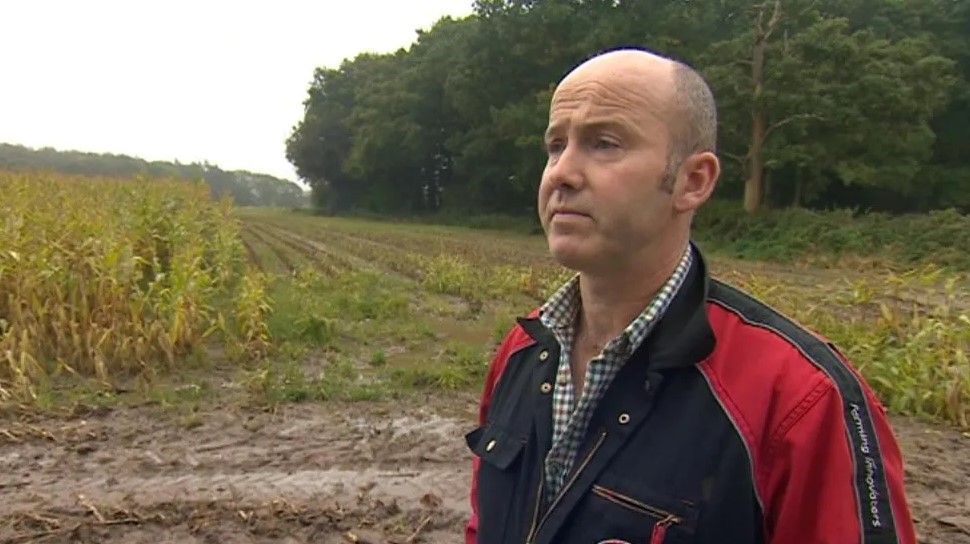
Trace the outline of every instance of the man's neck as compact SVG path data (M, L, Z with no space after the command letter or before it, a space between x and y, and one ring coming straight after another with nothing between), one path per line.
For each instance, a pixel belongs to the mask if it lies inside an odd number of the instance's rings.
M600 274L580 273L580 284L581 310L578 316L577 331L579 337L601 348L625 329L651 302L673 273L680 262L686 247L686 242L652 258L651 262L614 271L607 275Z

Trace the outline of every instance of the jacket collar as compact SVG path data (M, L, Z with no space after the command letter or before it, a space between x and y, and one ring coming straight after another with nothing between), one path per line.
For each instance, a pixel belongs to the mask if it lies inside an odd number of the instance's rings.
M714 349L715 337L707 316L706 305L710 280L706 263L699 249L692 241L693 261L681 287L660 320L632 358L636 358L645 355L651 370L661 370L691 366L705 359ZM528 317L518 319L519 326L538 343L548 346L557 342L553 333L544 326L538 316L538 311L533 311Z

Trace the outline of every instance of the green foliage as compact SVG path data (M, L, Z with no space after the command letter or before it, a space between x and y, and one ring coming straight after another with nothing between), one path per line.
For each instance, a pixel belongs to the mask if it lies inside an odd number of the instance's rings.
M959 270L970 270L970 257L965 248L970 247L970 218L953 210L944 210L921 214L893 216L883 213L854 214L851 210L818 211L803 209L771 210L748 216L735 202L714 201L707 204L696 217L694 225L695 237L702 243L742 258L778 261L803 260L822 261L850 257L870 257L904 266L920 263L931 263Z
M381 320L406 318L409 301L405 293L395 292L388 288L388 279L372 273L358 272L341 274L331 277L325 276L310 268L305 268L298 273L294 280L282 279L277 281L271 297L276 301L273 315L268 318L269 335L282 341L298 341L321 347L331 346L352 324L370 320Z
M283 403L335 400L356 402L381 400L390 394L391 390L386 383L373 381L369 382L364 380L358 375L352 362L338 359L329 363L318 376L309 376L298 361L266 362L247 374L243 382L256 403L274 406Z
M757 98L751 72L754 38L772 12L773 1L726 0L708 5L700 2L591 2L544 0L526 1L477 1L475 14L460 20L445 18L419 36L411 48L386 55L365 54L343 62L339 68L319 68L308 91L305 116L287 141L287 155L302 177L313 185L316 205L329 211L362 209L386 213L432 213L443 209L462 214L492 212L534 217L535 190L544 164L541 143L552 85L571 67L595 52L622 45L645 46L696 65L711 82L720 106L725 193L736 197L751 168L752 112L761 110L768 128L762 168L768 181L769 205L860 206L890 211L922 210L951 207L967 210L970 189L970 145L964 135L970 116L970 12L966 2L871 0L787 0L779 3L779 18L765 42L765 74Z
M420 265L424 272L423 285L435 292L459 295L472 295L475 288L469 280L472 273L471 265L454 255L441 254L433 257L420 258Z
M259 359L266 356L271 346L271 342L267 317L272 311L272 301L266 293L266 279L259 273L248 273L242 279L239 291L235 298L234 318L238 335L238 343L234 346L242 356L252 359Z
M323 346L329 345L335 338L337 329L335 319L320 316L309 312L308 314L297 317L294 323L298 338L308 341L316 345Z
M370 361L370 365L374 367L384 367L387 363L387 357L383 351L375 351L371 357Z
M762 111L768 125L764 152L766 172L775 174L772 187L776 201L783 196L797 204L814 200L830 184L877 186L907 196L916 190L916 177L931 154L934 138L929 120L946 105L953 82L953 61L937 54L932 40L923 34L890 40L868 27L854 28L843 14L851 2L842 3L784 2L775 35L784 32L784 38L767 41L763 90L756 108L750 107L755 86L750 65L739 60L750 60L756 23L751 21L749 30L723 42L713 44L703 57L704 69L721 103L724 149L728 155L751 157L751 111ZM749 176L752 164L745 162L745 171Z
M489 356L480 349L469 346L452 343L436 357L431 365L418 367L394 369L391 374L391 383L400 386L410 388L428 388L444 390L455 390L464 389L481 384L488 367Z
M0 219L5 225L0 231L0 401L15 399L30 402L36 400L35 387L62 374L91 377L108 386L132 375L148 380L161 371L185 368L198 362L204 348L217 339L229 350L240 344L253 355L265 346L264 314L269 311L256 278L244 276L243 253L230 203L211 201L204 185L162 180L142 187L133 180L0 173Z
M402 223L409 224L446 225L482 230L511 231L525 233L537 233L541 231L537 215L531 214L527 216L504 213L478 213L446 208L434 213L422 214L393 214L379 213L363 210L358 210L342 215L375 221L398 224Z

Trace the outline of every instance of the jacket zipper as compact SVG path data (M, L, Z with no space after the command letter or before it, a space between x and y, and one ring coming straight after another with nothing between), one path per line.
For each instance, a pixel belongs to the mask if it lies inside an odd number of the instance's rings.
M604 441L607 435L604 430L599 438L571 478L563 487L557 495L537 525L534 521L527 538L527 544L534 544L536 535L551 513L571 486L572 486L589 463ZM540 493L537 497L536 513L538 513L539 501L541 501L541 487Z
M671 525L678 524L683 520L680 517L660 509L653 507L642 502L617 492L594 484L593 491L594 494L604 499L618 504L631 510L651 516L658 520L655 524L651 535L650 544L663 544L665 539L667 530Z
M539 470L540 474L535 506L531 524L530 527L528 540L527 542L531 543L532 536L535 531L538 520L538 514L543 495L544 479L544 467L540 465Z

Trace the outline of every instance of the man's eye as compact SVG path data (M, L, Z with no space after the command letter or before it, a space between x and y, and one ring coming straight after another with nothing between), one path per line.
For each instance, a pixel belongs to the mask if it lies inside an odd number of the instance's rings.
M551 155L560 154L563 150L564 146L561 141L555 140L557 141L547 142L546 147L547 153Z
M618 143L612 140L600 138L596 140L595 144L595 148L600 149L611 149L619 147Z

